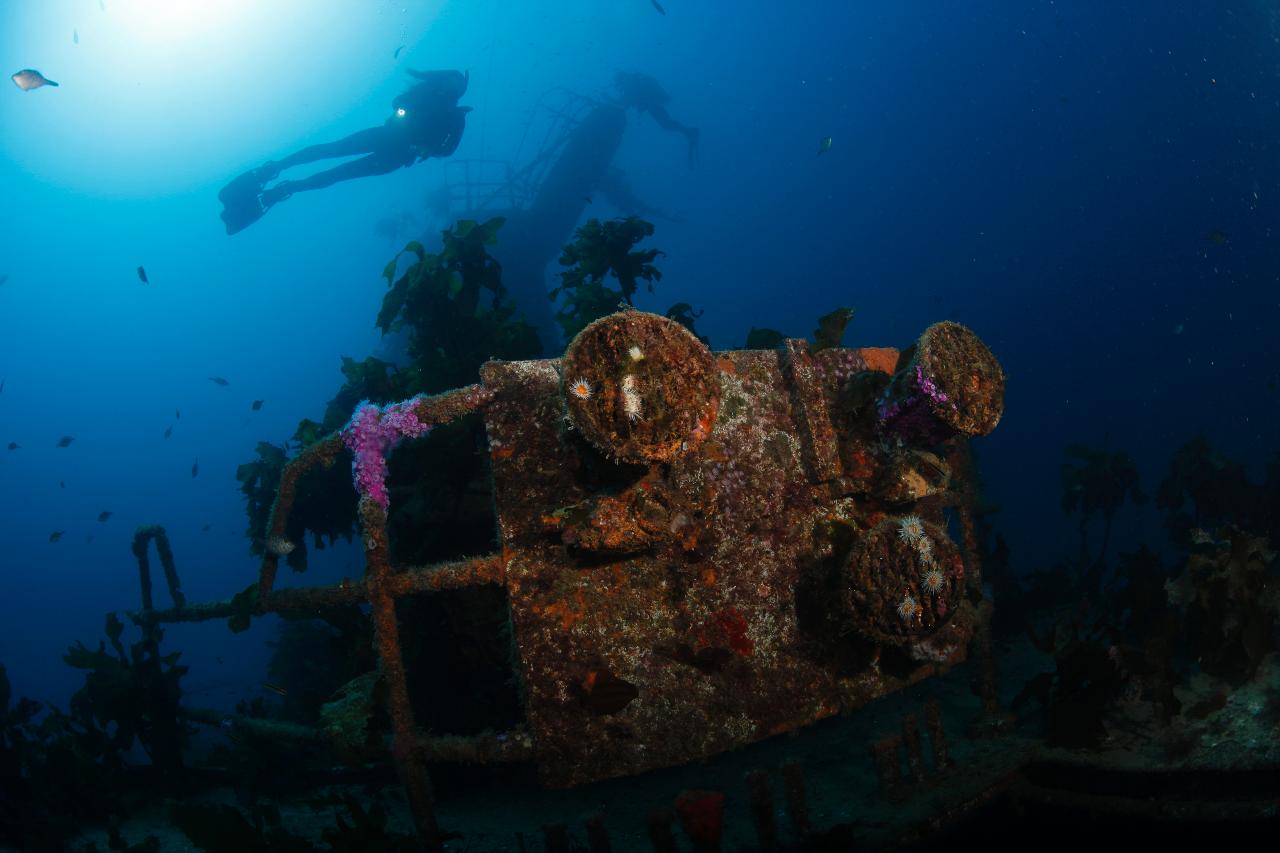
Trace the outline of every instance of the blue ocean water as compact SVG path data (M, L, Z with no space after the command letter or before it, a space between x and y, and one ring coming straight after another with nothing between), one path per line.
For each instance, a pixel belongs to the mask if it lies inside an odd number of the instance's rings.
M1061 507L1063 447L1080 441L1130 453L1150 493L1179 446L1200 434L1259 478L1278 450L1280 294L1280 10L1264 0L1218 2L726 3L636 0L535 2L62 0L8 3L0 13L0 50L6 74L30 67L59 85L0 93L0 445L0 513L0 655L15 692L63 706L84 677L60 660L74 639L96 645L105 611L136 608L139 582L128 542L138 523L167 527L189 600L223 599L244 588L257 571L235 473L260 441L283 442L303 417L317 418L341 381L340 358L381 352L374 320L385 291L382 268L410 238L429 240L451 222L436 204L450 160L528 162L539 99L556 90L603 98L619 70L648 73L670 94L669 114L700 132L697 162L689 165L684 137L633 111L613 162L637 197L668 215L652 218L663 278L636 306L661 313L678 301L705 312L696 323L715 349L739 348L754 325L805 337L832 307L856 306L846 345L907 347L929 323L952 318L972 328L1001 360L1009 382L1001 426L977 444L983 483L1019 573L1073 559L1079 531ZM238 174L292 151L383 123L396 95L413 83L407 69L469 71L467 130L452 157L293 196L233 237L219 219L218 191ZM210 626L170 627L165 641L184 652L190 693L223 707L264 679L269 637ZM1120 513L1113 548L1165 547L1161 518L1149 504ZM314 557L309 583L359 572L360 550L341 544ZM579 221L628 213L597 192Z

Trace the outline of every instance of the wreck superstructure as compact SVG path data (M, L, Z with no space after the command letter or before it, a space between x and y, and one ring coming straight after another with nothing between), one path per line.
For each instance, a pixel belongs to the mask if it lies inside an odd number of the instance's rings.
M986 613L974 544L970 484L962 480L966 438L993 430L1002 412L1004 379L997 361L972 332L954 323L935 324L909 350L831 348L812 353L806 341L788 341L780 349L712 352L679 323L630 309L598 320L577 336L562 359L487 363L476 386L364 412L345 430L308 447L285 467L268 535L285 532L299 480L315 467L347 463L354 448L366 568L365 577L331 587L274 589L278 555L264 555L253 611L307 611L368 601L393 728L393 749L424 841L438 838L426 761L445 758L485 761L533 760L545 785L568 786L697 760L849 710L961 662ZM507 593L526 720L517 730L472 737L428 736L415 726L394 607L400 597L483 584L503 585ZM386 437L415 436L472 411L482 412L489 443L500 551L470 560L422 567L392 565L385 502L361 472L367 445L389 454L396 441L370 444L354 432L358 422ZM235 615L237 605L225 602L135 613L141 621L187 621Z

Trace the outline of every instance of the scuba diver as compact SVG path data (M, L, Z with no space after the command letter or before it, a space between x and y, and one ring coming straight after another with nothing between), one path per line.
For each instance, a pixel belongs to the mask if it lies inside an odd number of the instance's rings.
M456 104L466 91L469 75L455 70L442 70L421 72L410 70L410 74L420 82L398 96L392 102L393 113L382 126L364 129L336 141L306 147L278 161L270 161L236 178L218 193L224 209L221 215L228 235L234 234L261 218L270 208L299 192L322 189L340 181L389 173L431 157L447 157L455 151L463 134L466 114L472 108ZM285 169L320 160L361 155L365 156L297 180L283 180L267 188Z
M613 101L622 108L631 108L647 113L665 130L678 132L684 135L688 141L688 158L690 169L695 164L698 150L698 130L680 123L670 116L665 107L671 97L652 76L639 72L616 72L614 85L619 94Z

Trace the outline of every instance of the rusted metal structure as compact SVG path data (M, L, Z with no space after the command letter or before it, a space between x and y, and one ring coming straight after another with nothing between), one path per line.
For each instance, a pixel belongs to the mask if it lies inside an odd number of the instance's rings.
M501 550L472 560L427 567L392 566L384 506L364 495L359 505L367 568L363 578L331 587L274 590L278 555L265 554L253 608L260 613L370 603L393 728L393 749L424 844L440 848L426 761L446 757L485 761L532 760L548 786L568 786L699 760L848 710L960 663L984 615L968 482L956 481L954 472L966 470L966 438L993 430L1002 413L1004 378L996 359L973 333L953 322L933 325L906 351L879 348L810 350L805 341L788 341L779 349L713 353L677 322L629 309L594 322L575 339L561 359L487 363L476 386L401 404L419 423L440 424L479 409L488 435ZM525 723L518 731L473 738L427 737L417 729L410 706L394 602L403 596L481 584L505 586L525 699ZM309 447L286 466L267 536L284 535L298 482L307 471L349 459L340 433ZM189 621L233 615L233 603L220 602L133 614L138 621Z

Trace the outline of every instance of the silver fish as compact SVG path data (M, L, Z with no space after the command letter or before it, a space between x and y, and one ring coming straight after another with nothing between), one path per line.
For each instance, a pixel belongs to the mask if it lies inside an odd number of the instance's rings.
M56 82L45 78L39 71L32 69L24 69L12 74L11 79L21 90L28 91L47 85L56 87L60 85Z
M296 546L293 542L282 536L271 536L266 543L267 549L273 554L280 556L286 556L295 550Z

